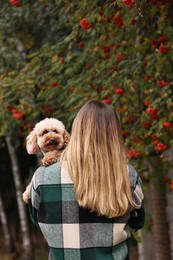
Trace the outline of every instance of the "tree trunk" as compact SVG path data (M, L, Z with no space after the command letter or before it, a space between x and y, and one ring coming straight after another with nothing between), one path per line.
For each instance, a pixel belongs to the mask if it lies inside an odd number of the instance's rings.
M0 193L0 218L1 222L4 235L4 239L6 247L7 253L9 253L12 259L16 259L17 255L16 249L14 244L13 241L12 237L8 223L4 208L2 198Z
M13 174L16 191L16 195L19 213L20 223L22 235L22 241L24 252L24 258L22 259L29 260L33 260L34 258L32 246L31 238L28 225L26 208L24 203L22 199L22 194L20 176L20 172L17 158L15 149L12 144L11 141L11 137L9 136L7 136L5 137L7 145L10 158L12 167L12 172Z
M167 194L167 200L168 204L167 207L167 211L169 226L170 241L171 245L171 259L173 260L173 228L173 197L173 193L172 191L168 191ZM173 148L168 148L164 153L164 157L166 161L168 161L171 166L168 172L168 176L166 177L173 179ZM172 15L173 13L173 2L172 4ZM173 23L173 18L172 21Z
M155 259L158 260L170 260L171 258L170 244L169 231L169 227L167 219L166 210L166 193L163 186L162 188L158 186L158 183L163 183L163 175L161 173L162 163L160 159L161 158L154 158L150 158L149 161L149 170L152 174L152 179L150 183L150 196L151 208L153 223L152 228L154 240L155 254Z

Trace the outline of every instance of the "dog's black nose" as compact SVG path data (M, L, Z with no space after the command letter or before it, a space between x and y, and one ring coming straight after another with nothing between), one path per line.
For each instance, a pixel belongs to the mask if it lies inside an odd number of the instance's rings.
M56 140L53 138L51 138L50 141L52 143Z

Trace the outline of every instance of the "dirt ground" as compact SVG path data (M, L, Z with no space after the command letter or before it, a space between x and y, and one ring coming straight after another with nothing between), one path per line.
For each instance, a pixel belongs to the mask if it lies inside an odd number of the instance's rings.
M38 229L34 229L33 231L32 229L32 240L34 253L35 259L33 260L47 260L48 258L48 247L46 242L42 234L41 233ZM15 242L15 244L17 251L19 255L15 258L14 258L5 252L5 247L4 243L3 238L4 237L0 236L0 260L14 260L12 259L20 260L24 260L22 256L23 255L22 253L23 249L22 248L22 243L21 238L19 242L18 238ZM138 259L137 252L136 244L133 239L131 245L131 247L130 252L131 250L131 259L136 260ZM0 234L2 234L1 231L0 229Z
M34 230L32 233L32 240L33 248L34 252L35 260L47 260L48 258L48 249L47 244L43 237L43 236L39 230ZM23 255L22 243L21 239L16 239L15 242L16 252L17 250L18 255L14 258L6 252L6 248L3 239L4 238L0 235L0 260L10 260L14 259L19 260L23 260L22 254ZM0 233L1 234L2 234L1 232Z

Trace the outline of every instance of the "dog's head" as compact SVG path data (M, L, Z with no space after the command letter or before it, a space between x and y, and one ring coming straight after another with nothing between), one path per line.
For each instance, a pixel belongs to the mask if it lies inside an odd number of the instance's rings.
M54 118L46 118L35 125L35 126L31 133L27 136L26 141L26 148L28 153L31 154L35 154L41 149L43 153L44 153L55 150L63 150L67 145L69 141L70 136L66 130L65 131L65 127L62 122Z

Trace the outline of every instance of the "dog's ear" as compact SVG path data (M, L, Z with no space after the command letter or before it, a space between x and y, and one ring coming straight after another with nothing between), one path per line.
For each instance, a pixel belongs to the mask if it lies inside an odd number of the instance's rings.
M68 145L70 138L70 134L65 130L64 134L63 135L65 147Z
M39 150L40 149L37 143L37 137L34 130L27 136L26 141L26 148L28 153L31 154L36 154Z

